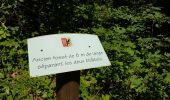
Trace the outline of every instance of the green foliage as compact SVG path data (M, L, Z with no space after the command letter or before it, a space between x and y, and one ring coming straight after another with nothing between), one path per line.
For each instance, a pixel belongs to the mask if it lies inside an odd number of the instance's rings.
M21 33L21 27L18 25L22 23L22 22L17 25L13 26L10 26L14 23L9 23L9 19L7 18L13 16L14 11L16 14L17 5L18 7L18 2L15 0L3 0L5 1L1 1L0 5L2 9L0 11L0 15L4 15L0 17L1 26L0 27L0 49L1 47L0 54L0 59L1 57L0 64L0 99L6 100L20 100L27 99L25 100L37 99L54 99L56 98L54 94L55 82L54 78L50 76L46 77L34 78L30 78L28 72L27 47L26 40Z
M169 51L165 49L169 46L169 42L166 42L163 47L162 42L165 41L165 37L169 38L167 33L166 35L166 31L162 30L170 21L169 17L161 13L161 9L158 7L154 7L151 5L146 5L133 9L127 6L124 6L116 8L108 7L109 6L95 4L93 7L93 14L92 19L95 19L90 23L95 23L91 28L87 29L80 29L83 31L92 34L97 34L100 38L107 53L112 63L112 66L104 68L91 70L91 75L96 78L97 82L88 88L90 88L89 92L95 94L93 95L85 94L90 97L86 98L102 98L104 94L108 95L109 93L109 98L116 99L148 99L169 99L169 94L168 90L170 85L168 80L169 74L169 65L167 61L168 57L165 57L165 54L169 54ZM96 91L100 91L96 95ZM100 75L97 74L100 73Z
M109 99L124 100L142 99L151 100L149 99L160 100L170 99L170 51L169 53L170 45L170 37L169 33L170 19L167 12L163 12L162 8L155 6L159 2L149 0L145 2L141 0L137 1L131 0L125 0L121 1L115 0L104 0L100 1L96 0L92 1L81 1L71 0L67 1L59 0L14 0L0 0L0 49L0 93L0 99L15 100L28 100L47 99L52 100L56 98L54 93L55 91L55 78L52 76L46 76L35 78L29 78L28 65L27 46L26 39L47 34L54 34L60 32L79 32L98 35L112 64L112 66L81 71L80 84L81 82L81 99L86 100L111 100Z

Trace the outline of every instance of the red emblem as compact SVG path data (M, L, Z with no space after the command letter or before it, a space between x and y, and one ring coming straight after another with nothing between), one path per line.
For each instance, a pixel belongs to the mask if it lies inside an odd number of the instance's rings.
M61 40L64 48L65 47L69 47L71 44L71 42L69 38L61 38Z

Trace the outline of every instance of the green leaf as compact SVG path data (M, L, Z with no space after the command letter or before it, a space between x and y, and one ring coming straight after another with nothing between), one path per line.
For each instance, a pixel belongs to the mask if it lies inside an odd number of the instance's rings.
M13 99L12 95L8 96L7 95L7 100L13 100Z
M142 82L142 78L139 78L135 76L133 76L130 78L131 86L129 87L134 88L136 88L140 86Z
M4 78L4 74L0 72L0 79L3 78Z
M0 35L4 34L4 31L2 30L0 30Z
M106 94L107 95L102 95L102 100L110 100L110 95Z
M164 79L165 82L170 84L170 73L167 73L166 77Z

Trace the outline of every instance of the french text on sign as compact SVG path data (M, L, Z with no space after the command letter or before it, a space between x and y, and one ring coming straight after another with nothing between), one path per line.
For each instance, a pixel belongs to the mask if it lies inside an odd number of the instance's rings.
M50 35L42 36L31 38L27 40L28 46L29 62L29 66L30 76L33 77L47 75L72 71L94 68L105 66L110 66L111 64L105 52L97 35L81 34L56 34L54 35Z

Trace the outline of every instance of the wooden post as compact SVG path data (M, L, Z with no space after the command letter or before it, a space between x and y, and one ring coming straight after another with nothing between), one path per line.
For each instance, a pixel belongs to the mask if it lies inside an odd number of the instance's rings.
M56 77L57 94L57 100L79 100L79 95L80 95L79 93L80 89L79 91L80 83L80 71L73 71L75 72L70 72L58 74Z

